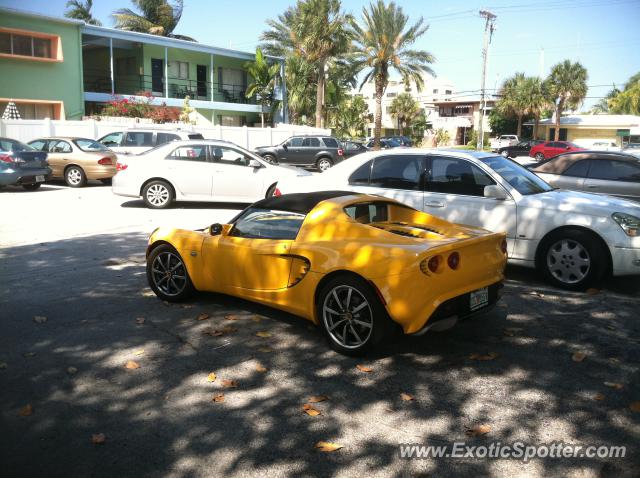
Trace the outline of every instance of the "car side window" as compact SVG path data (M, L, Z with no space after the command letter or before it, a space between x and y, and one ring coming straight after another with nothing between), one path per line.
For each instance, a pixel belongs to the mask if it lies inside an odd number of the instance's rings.
M395 155L393 156L382 156L374 159L374 163L371 172L370 186L373 186L392 189L417 190L421 190L421 183L425 168L425 160L423 156L415 155L411 155L401 156Z
M376 202L372 203L361 203L345 207L344 212L358 223L367 224L374 222L383 222L388 221L388 203L380 202Z
M133 147L153 147L153 132L127 132L125 138L124 146Z
M325 146L329 148L338 148L339 146L338 142L334 138L326 137L327 138L322 138Z
M164 133L158 132L157 135L157 145L159 145L167 143L173 141L177 141L181 139L179 135L168 133Z
M207 162L207 145L191 145L175 148L165 159L174 160L202 162Z
M366 162L354 171L349 178L349 185L364 185L368 186L370 178L373 160L371 160Z
M49 152L54 153L71 153L72 149L71 145L65 141L60 140L56 141L49 141Z
M294 137L287 141L286 145L289 147L301 147L303 143L303 138L301 137Z
M320 142L319 138L311 137L306 137L308 138L304 138L302 146L305 147L320 147Z
M586 177L589 169L589 160L580 160L571 165L565 170L563 174L564 176L579 177Z
M490 185L496 185L495 181L487 174L469 161L460 158L440 157L433 157L431 161L431 167L428 175L426 187L428 191L441 193L484 197L484 187Z
M249 208L235 221L234 225L229 234L230 236L246 238L261 239L286 240L294 240L305 218L305 215L298 213L283 211L271 210L256 208Z
M594 179L619 181L640 182L640 167L631 163L613 160L594 160L591 165L589 172L589 178Z
M47 147L47 141L45 140L38 140L28 143L28 144L35 149L39 151L44 151L49 150L45 147Z
M238 166L247 166L251 159L241 152L232 148L215 146L211 146L210 154L213 162Z

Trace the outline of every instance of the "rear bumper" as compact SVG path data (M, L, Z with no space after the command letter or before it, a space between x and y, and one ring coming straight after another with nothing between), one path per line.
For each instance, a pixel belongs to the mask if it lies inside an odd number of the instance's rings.
M37 182L37 176L44 176L44 180L49 180L51 173L51 168L34 168L32 169L19 169L15 171L14 179L13 184L19 185L28 184L32 184Z
M93 180L106 179L112 178L116 173L115 160L113 165L97 165L99 164L89 166L84 169L87 179Z

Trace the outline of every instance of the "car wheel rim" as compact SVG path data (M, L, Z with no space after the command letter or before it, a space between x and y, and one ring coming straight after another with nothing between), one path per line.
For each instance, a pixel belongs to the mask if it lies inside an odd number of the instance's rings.
M170 252L164 252L157 255L153 261L151 267L151 273L154 284L159 291L168 296L177 296L185 289L187 282L187 277L186 270L182 261L177 254Z
M169 198L169 193L168 189L164 186L160 184L154 184L148 188L146 195L147 199L152 205L157 206L161 206L167 203Z
M81 172L74 168L70 169L67 173L67 178L69 183L75 185L79 184L81 182L82 176Z
M369 303L361 292L350 286L341 285L333 288L325 297L322 310L324 324L331 339L341 346L348 349L357 349L367 343L373 331L373 314Z
M320 160L318 166L320 170L321 171L325 171L331 167L331 163L327 160Z
M591 268L591 259L589 254L585 247L577 241L569 239L562 239L553 244L550 248L547 254L547 267L550 273L559 281L566 284L575 284L583 280L588 274Z
M275 158L271 156L265 156L264 158L267 162L271 164L275 164Z
M508 152L506 151L502 151L501 153L503 157L508 157Z
M537 153L536 155L536 159L540 160L544 159L544 155L540 153Z

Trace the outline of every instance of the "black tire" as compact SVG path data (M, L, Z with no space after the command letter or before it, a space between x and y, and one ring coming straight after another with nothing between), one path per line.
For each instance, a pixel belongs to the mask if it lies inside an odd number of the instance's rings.
M540 153L536 153L535 155L535 159L538 161L541 161L545 159L544 154Z
M65 173L64 177L67 185L74 188L85 187L87 180L86 175L81 167L77 166L70 166L65 169Z
M157 296L162 300L173 302L177 302L185 300L193 294L194 289L189 277L187 269L179 253L171 246L167 244L163 244L154 249L149 256L147 260L146 271L147 279L150 287Z
M277 158L273 155L269 154L265 154L263 157L264 160L271 164L275 164L274 165L278 164L278 162Z
M266 193L265 198L267 198L272 197L275 190L277 186L277 183L269 187Z
M25 190L30 191L34 191L40 188L41 187L41 183L33 183L31 184L23 184L22 186Z
M509 158L509 152L506 150L504 150L500 152L501 155L506 158Z
M322 157L317 159L316 163L316 167L320 172L324 172L331 168L334 164L331 158L326 157Z
M595 235L587 231L576 229L565 229L549 234L539 245L536 257L536 267L543 275L547 281L558 287L569 290L583 290L591 286L598 285L603 278L607 270L608 260L608 254L604 247Z
M147 207L154 209L161 209L170 207L175 197L174 191L171 185L165 181L161 180L154 180L145 185L142 192L142 197Z
M100 182L105 185L111 185L112 183L112 178L102 178L104 179L100 179Z
M341 274L332 278L322 287L317 296L316 313L322 330L331 348L342 354L352 356L360 356L364 355L376 347L384 338L391 339L394 334L393 324L380 300L377 296L371 285L361 278L347 274ZM350 289L351 294L348 305L352 308L343 313L348 297ZM339 300L336 306L336 295Z

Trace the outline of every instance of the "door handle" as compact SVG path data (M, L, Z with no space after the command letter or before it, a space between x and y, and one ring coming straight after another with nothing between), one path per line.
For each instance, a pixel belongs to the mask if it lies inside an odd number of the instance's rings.
M432 201L433 202L429 202L425 203L425 206L428 207L433 207L440 208L445 206L444 204L440 202Z
M588 185L587 188L590 189L596 189L600 186L594 185Z

